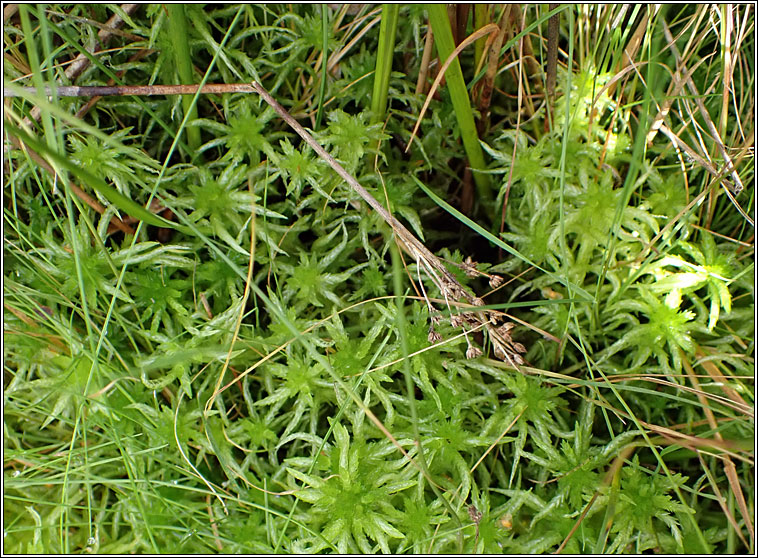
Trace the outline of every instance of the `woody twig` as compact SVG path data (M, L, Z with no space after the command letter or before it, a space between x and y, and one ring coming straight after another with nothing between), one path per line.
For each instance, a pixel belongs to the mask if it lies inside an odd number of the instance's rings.
M97 86L63 86L45 87L43 93L47 96L55 95L59 97L123 96L130 95L148 96L165 95L193 95L197 93L199 88L201 94L248 93L252 92L251 85L246 84L206 84L201 87L195 84L189 85L119 85ZM34 87L22 87L17 90L4 88L3 97L15 97L21 94L33 95L39 91Z

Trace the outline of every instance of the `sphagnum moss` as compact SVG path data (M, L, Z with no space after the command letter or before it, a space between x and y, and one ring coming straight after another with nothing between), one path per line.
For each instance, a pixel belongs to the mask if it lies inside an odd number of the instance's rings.
M381 10L281 5L185 6L183 56L198 84L245 84L243 91L167 96L46 97L45 86L180 84L171 12L150 4L129 12L107 5L20 6L6 17L5 74L11 92L4 116L11 142L5 167L4 292L5 550L22 553L460 552L729 553L753 551L753 318L751 98L752 12L742 6L591 7L499 7L470 16L457 7L449 27L459 42L486 24L498 25L499 52L467 46L457 55L465 90L478 103L476 77L493 89L488 111L470 111L485 159L471 163L471 129L461 144L461 80L450 75L431 102L413 143L409 136L424 101L421 91L439 66L424 5L400 6L394 40L379 41ZM260 83L355 178L376 206L313 152L247 84ZM398 235L407 249L394 273L387 254ZM548 21L557 22L557 69L551 67ZM67 73L64 63L79 57L85 73ZM555 72L555 92L548 95L547 75ZM491 196L472 187L490 182ZM14 86L41 86L39 95ZM94 56L79 55L97 42Z

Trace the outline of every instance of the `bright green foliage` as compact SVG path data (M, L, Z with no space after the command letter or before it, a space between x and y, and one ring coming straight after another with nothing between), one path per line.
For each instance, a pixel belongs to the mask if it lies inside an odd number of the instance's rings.
M298 35L307 47L315 48L320 50L323 46L321 31L322 27L322 15L319 11L301 18L297 18ZM329 36L327 47L331 53L337 46L333 38Z
M387 452L394 452L389 442L367 443L359 437L351 440L347 429L337 422L334 426L335 446L330 449L330 465L325 473L331 473L326 480L288 468L288 472L295 478L305 483L309 488L299 491L298 498L313 504L314 517L325 539L334 543L340 553L357 552L372 553L378 550L390 553L390 539L403 539L404 535L394 524L399 522L402 516L391 503L396 496L416 483L410 477L409 465L401 459L393 462L386 460ZM316 545L308 548L307 552L317 552L326 546L320 541L313 541Z
M165 270L145 269L139 279L140 290L135 301L140 321L145 325L149 324L149 331L154 334L158 331L159 327L170 335L175 335L178 330L171 314L175 313L176 317L185 318L189 312L183 304L183 294L190 285L188 279L178 278L171 278L172 274L179 274L174 270ZM131 281L137 280L130 277Z
M314 188L325 197L329 197L321 189L314 177L319 172L319 164L318 160L308 153L309 148L304 147L300 150L295 149L287 138L281 141L283 156L278 169L287 180L287 194L292 195L294 199L300 199L303 187L307 184Z
M350 115L339 109L329 113L328 118L329 124L322 140L326 147L330 148L332 155L340 161L348 172L355 173L359 161L361 161L365 154L374 152L374 146L381 140L388 139L388 136L381 131L381 123L367 124L367 116L365 112L357 115Z
M545 67L546 7L522 6L507 17L531 27L520 38L507 38L502 58L526 63L498 67L490 109L480 111L472 45L458 55L463 86L451 97L448 75L408 146L424 97L416 92L429 23L425 5L398 6L400 24L389 61L387 111L379 123L370 112L380 24L377 9L293 4L187 5L187 51L195 77L214 83L260 83L307 128L315 127L319 108L325 117L313 134L364 186L438 256L466 289L513 316L512 339L527 348L519 371L500 361L482 331L462 332L459 323L471 315L430 279L421 262L403 253L407 276L400 277L407 347L403 348L389 255L396 238L388 225L255 94L199 95L190 127L201 141L191 150L179 96L105 96L79 120L72 117L88 99L62 98L29 126L42 156L63 167L55 178L24 152L8 144L4 193L4 471L5 547L9 553L435 553L745 553L754 551L724 460L730 455L749 510L753 507L754 229L736 209L753 210L753 170L745 147L753 107L736 80L722 109L725 62L688 53L687 68L747 189L730 201L715 177L660 129L651 140L641 106L667 110L662 124L733 181L693 96L683 88L672 99L672 75L659 71L660 84L642 84L637 68L677 68L654 9L632 69L623 70L625 49L646 8L562 6L556 103L547 100L539 69ZM126 9L114 5L20 6L6 21L5 66L9 83L68 82L61 70L85 46L99 42L95 25ZM141 5L75 83L104 84L118 73L125 84L173 83L176 72L166 9ZM742 6L709 9L670 6L665 19L680 50L696 35L707 53L724 53L716 30L751 18ZM470 97L487 174L469 175L458 116L463 92ZM17 124L48 97L7 99L8 122ZM734 70L745 85L743 51L753 47L750 32L732 36ZM65 174L107 209L101 214L66 188ZM481 231L498 237L540 268L491 245ZM435 200L460 209L473 198L465 218L441 210ZM135 233L116 232L110 220L118 215ZM322 13L327 12L327 60L323 60ZM478 196L482 176L491 180L491 196ZM503 280L469 275L470 264ZM319 99L322 73L326 61L325 97Z
M623 313L632 322L629 331L610 347L611 355L625 348L633 348L634 360L627 365L634 370L645 363L650 355L654 354L663 368L668 370L671 359L677 372L681 371L681 361L679 357L679 348L691 354L694 348L690 332L694 315L691 311L680 311L653 296L646 287L640 287L639 292L641 299L637 300L628 299L621 301L614 306L618 317L623 311L634 312L646 321L640 322L632 313Z
M424 547L423 543L432 539L435 527L446 520L445 516L441 513L443 507L438 502L434 502L431 506L427 504L419 497L403 495L403 515L401 521L402 528L401 529L409 543L414 545L413 548L414 553L418 553L423 552Z
M329 273L327 269L338 267L334 264L348 245L347 231L343 228L335 227L329 235L320 239L316 244L320 246L329 244L342 231L342 240L328 252L320 255L301 252L298 265L280 264L285 272L290 276L283 290L285 301L291 301L296 310L301 310L307 305L323 307L325 301L340 305L340 300L334 289L344 283L366 265L359 264L339 273Z
M659 261L653 269L653 273L659 275L658 269L668 266L686 271L673 273L664 273L651 288L655 292L669 293L666 300L671 300L671 305L678 305L682 294L689 294L693 299L698 300L694 293L702 287L706 287L710 302L708 329L712 330L718 320L721 308L728 313L731 309L732 298L728 286L733 274L733 257L729 254L718 252L714 241L709 235L703 236L702 250L693 244L686 242L681 242L679 246L685 254L689 255L696 263L691 263L679 256L668 256Z
M638 553L654 548L670 552L683 552L683 539L680 527L682 515L694 512L689 507L674 500L668 493L674 488L674 484L680 487L686 482L687 478L675 473L670 479L660 474L646 472L639 464L639 460L636 455L631 466L624 469L619 496L618 511L611 531L613 539L608 551L627 550ZM660 521L670 532L673 541L661 537L653 524ZM632 542L632 533L636 533Z
M204 151L214 148L222 147L223 156L220 160L230 160L233 164L245 160L257 165L260 160L261 153L265 153L270 157L275 157L275 150L271 147L272 136L266 131L267 123L272 118L272 111L267 111L260 115L255 114L251 101L241 103L229 116L226 124L220 123L215 120L200 119L195 121L194 125L199 126L213 133L213 139L204 144L199 151Z
M324 377L324 372L316 366L310 366L295 356L290 356L287 361L287 365L275 364L268 367L276 387L270 395L255 402L255 405L262 406L268 410L264 419L267 427L278 430L279 425L286 424L286 428L276 437L280 440L279 445L287 441L287 435L295 429L303 429L315 434L317 427L319 406L329 392L330 384ZM300 422L307 410L309 413L309 428L304 429ZM287 412L280 412L281 407L287 404Z
M97 138L91 136L81 139L73 135L69 136L72 152L72 160L96 175L111 180L121 193L130 196L134 194L130 187L135 181L135 175L140 176L144 174L157 174L156 162L136 148L124 144L133 140L129 136L130 129L114 131L111 137L112 143L105 144ZM114 144L121 144L117 149Z
M376 66L376 52L367 49L365 43L361 43L355 55L351 56L342 67L342 74L341 79L335 80L332 84L332 91L342 93L339 97L340 106L344 106L348 101L361 102L371 96L373 87L373 73Z
M386 294L388 288L387 283L387 279L375 261L372 261L369 266L363 269L360 281L359 280L360 287L353 295L350 299L359 300L372 296L381 296Z

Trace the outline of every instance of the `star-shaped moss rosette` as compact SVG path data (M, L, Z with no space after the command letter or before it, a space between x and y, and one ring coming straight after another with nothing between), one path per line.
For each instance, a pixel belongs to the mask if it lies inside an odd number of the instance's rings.
M253 82L252 87L310 147L340 175L350 187L362 197L383 219L393 230L398 244L416 263L418 268L436 285L443 297L450 312L450 320L453 327L461 328L466 335L468 347L466 353L466 358L476 358L482 354L482 350L472 345L467 332L483 329L492 344L494 356L516 367L525 362L521 356L526 350L523 345L512 340L510 333L514 326L510 321L499 325L501 314L490 310L476 308L484 306L484 302L460 283L456 277L449 271L440 258L436 256L381 204L320 145L316 141L259 83ZM485 274L477 270L475 265L469 258L460 266L467 274L486 275L490 281L490 285L494 288L500 285L502 281L501 276ZM429 341L433 343L442 339L433 327L440 317L424 293L432 317L430 326ZM456 313L452 312L451 303L458 305L459 301L465 301L469 306Z

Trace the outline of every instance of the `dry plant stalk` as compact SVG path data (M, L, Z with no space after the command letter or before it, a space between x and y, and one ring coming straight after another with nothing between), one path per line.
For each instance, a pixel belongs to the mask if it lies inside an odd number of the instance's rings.
M399 246L415 260L419 271L423 270L427 277L435 284L442 294L450 311L450 319L453 327L462 328L464 333L473 329L485 329L493 347L493 352L495 356L517 368L525 362L521 356L526 350L522 344L513 341L510 334L515 324L508 322L498 325L499 313L476 308L484 305L482 299L470 293L445 266L441 260L435 255L383 206L320 145L314 139L259 83L253 82L252 87L313 150L336 171L338 175L374 209L392 229ZM434 328L434 324L440 322L441 316L435 311L427 297L427 304L432 312L429 341L435 342L441 338ZM454 314L450 306L451 299L454 303L464 299L470 306L460 313ZM481 349L472 346L467 334L468 347L466 354L466 358L474 358L482 354ZM471 261L467 260L461 267L468 273L479 273ZM502 281L501 276L490 276L490 285L494 288L500 285Z
M94 86L46 86L44 90L44 96L73 97L112 96L124 96L128 95L143 96L170 95L193 95L197 93L199 88L201 94L250 93L251 89L250 84L206 84L202 86L191 84L189 85L138 85L134 86L122 85ZM3 88L3 97L17 97L18 93L31 95L38 92L37 87L20 87L17 94L13 89Z

